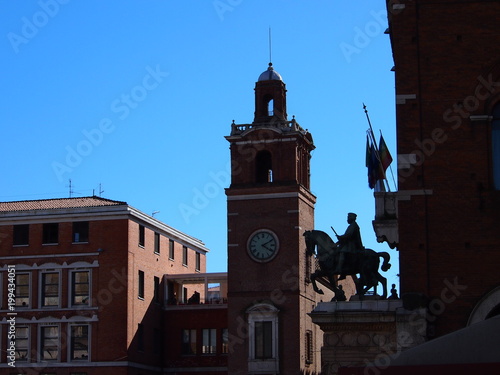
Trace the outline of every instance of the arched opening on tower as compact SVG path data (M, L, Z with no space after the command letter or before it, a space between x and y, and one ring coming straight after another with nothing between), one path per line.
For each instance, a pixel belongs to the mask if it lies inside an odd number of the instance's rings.
M264 150L259 152L256 156L256 182L261 183L272 182L273 180L272 161L272 157L270 151Z
M273 116L274 114L274 99L270 99L268 103L267 104L267 108L268 116Z

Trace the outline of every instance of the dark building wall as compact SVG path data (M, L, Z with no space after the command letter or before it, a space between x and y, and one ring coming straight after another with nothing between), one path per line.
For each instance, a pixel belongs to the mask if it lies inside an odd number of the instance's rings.
M500 220L500 192L493 189L491 162L491 122L487 120L478 121L474 116L490 116L493 105L498 102L499 57L492 47L500 42L497 24L500 14L500 4L494 1L402 1L389 4L390 33L395 64L397 136L398 154L414 154L417 162L408 168L399 169L399 240L401 287L401 294L412 292L425 294L431 303L430 309L435 315L435 335L441 335L465 326L474 307L481 297L499 285L496 269L499 257L500 237L497 231Z

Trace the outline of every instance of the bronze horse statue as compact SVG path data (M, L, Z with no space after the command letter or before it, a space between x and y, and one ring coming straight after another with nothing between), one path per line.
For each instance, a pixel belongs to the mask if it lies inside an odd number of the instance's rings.
M379 281L382 285L383 291L381 298L386 298L387 294L387 280L378 271L380 263L380 256L384 260L381 268L384 272L390 269L391 265L389 262L391 256L386 252L376 252L371 249L364 249L355 254L349 254L351 259L346 261L342 270L337 269L339 255L338 246L330 237L327 233L317 230L305 231L304 234L307 249L306 254L309 256L316 254L320 268L311 275L311 281L314 289L318 294L323 294L323 291L317 287L316 278L324 276L328 278L330 284L337 295L334 277L335 274L355 275L360 274L359 278L353 277L356 285L357 295L362 296L373 286L375 295Z

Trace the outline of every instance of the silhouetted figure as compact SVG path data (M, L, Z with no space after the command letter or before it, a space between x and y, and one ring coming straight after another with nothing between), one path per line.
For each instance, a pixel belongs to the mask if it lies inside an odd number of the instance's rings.
M390 299L397 299L399 298L398 295L397 291L395 287L397 285L393 284L392 283L392 287L390 293L391 291L391 295L387 298Z

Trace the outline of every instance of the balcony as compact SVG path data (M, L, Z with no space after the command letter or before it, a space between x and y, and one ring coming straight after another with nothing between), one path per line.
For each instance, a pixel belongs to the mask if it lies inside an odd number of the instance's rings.
M392 250L399 245L398 226L398 215L397 192L389 192L381 191L379 192L374 192L375 202L375 219L372 223L377 239L378 243L386 242Z
M171 310L191 308L191 309L210 308L227 308L227 273L193 273L191 274L165 275L167 289L166 293L168 297L165 307L166 310ZM192 292L187 293L188 289Z

